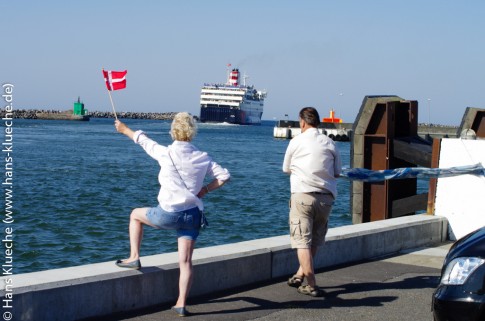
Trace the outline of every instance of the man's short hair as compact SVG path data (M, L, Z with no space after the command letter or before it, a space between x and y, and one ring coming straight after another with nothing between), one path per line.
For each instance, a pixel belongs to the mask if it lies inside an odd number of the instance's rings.
M320 123L320 119L319 115L317 111L314 107L306 107L302 108L299 114L299 117L309 125L316 128L318 127Z

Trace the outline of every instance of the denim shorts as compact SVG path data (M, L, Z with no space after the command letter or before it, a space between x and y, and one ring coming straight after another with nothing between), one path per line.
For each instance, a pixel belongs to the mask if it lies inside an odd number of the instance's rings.
M177 237L180 237L195 241L199 234L201 215L199 208L195 207L184 211L176 212L170 212L164 211L160 206L148 208L146 215L151 224L160 229L173 229L177 231Z

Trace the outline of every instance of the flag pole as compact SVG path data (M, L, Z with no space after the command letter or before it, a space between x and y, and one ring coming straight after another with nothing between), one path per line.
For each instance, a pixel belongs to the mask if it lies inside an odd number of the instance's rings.
M114 105L111 94L110 90L108 90L109 97L111 102L112 107L115 118L115 120L118 120Z

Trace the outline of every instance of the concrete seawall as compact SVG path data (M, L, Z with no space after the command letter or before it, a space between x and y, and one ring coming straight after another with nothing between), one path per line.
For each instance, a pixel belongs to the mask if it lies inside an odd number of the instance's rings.
M13 320L62 321L75 320L142 308L159 304L175 302L178 292L178 259L177 252L157 255L141 257L143 267L140 271L124 270L116 267L113 262L109 262L2 277L0 295L5 299L11 295L10 309L3 309L12 313ZM225 245L196 249L194 253L194 262L195 277L190 296L198 296L236 287L279 278L293 274L298 265L295 253L289 246L289 236L280 236ZM329 230L326 244L315 259L315 268L321 268L354 262L394 253L406 249L445 242L447 233L447 220L441 216L416 215L380 221L334 228ZM12 284L6 289L5 284Z

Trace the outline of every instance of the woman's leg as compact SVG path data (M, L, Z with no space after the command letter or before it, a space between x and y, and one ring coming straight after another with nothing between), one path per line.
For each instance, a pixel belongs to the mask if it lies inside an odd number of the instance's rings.
M130 248L130 257L122 262L125 263L129 263L138 260L140 255L139 254L141 243L143 236L143 224L152 226L148 219L146 215L148 208L137 208L132 211L130 218L129 226Z
M192 284L193 275L192 260L192 256L196 241L180 237L178 239L179 269L180 267L179 290L179 296L177 301L174 307L185 307L187 298Z

